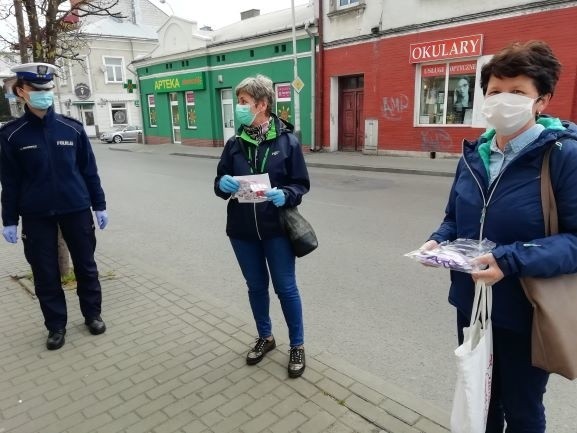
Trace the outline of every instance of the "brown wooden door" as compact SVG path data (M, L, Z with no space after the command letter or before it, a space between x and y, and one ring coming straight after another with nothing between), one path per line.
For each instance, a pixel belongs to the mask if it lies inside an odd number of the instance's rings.
M364 138L365 134L364 127L364 117L363 113L364 91L356 91L356 112L357 116L356 121L356 132L355 151L362 151L364 144Z
M364 97L363 86L363 76L356 76L354 77L343 77L340 81L340 86L341 92L340 96L339 123L339 150L346 151L361 151L364 143L364 127L363 104Z
M356 126L357 122L356 91L342 91L341 108L341 123L340 127L341 137L339 141L340 146L339 150L348 151L354 151L356 148Z

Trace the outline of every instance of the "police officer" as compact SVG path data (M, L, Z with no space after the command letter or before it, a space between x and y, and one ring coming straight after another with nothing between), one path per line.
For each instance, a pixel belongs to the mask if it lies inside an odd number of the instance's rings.
M90 208L94 210L96 220L101 230L108 224L105 199L91 145L80 121L55 113L53 105L53 76L56 70L55 66L47 63L27 63L12 68L17 77L12 91L25 102L25 112L23 116L4 125L0 130L0 179L2 187L1 201L4 239L11 243L16 243L18 221L22 218L22 236L25 256L32 269L36 294L49 332L46 344L48 350L56 350L64 345L67 320L66 303L59 272L57 239L59 227L69 249L73 263L80 306L88 330L95 335L105 333L106 327L101 317L101 288L94 256L96 242L94 223Z

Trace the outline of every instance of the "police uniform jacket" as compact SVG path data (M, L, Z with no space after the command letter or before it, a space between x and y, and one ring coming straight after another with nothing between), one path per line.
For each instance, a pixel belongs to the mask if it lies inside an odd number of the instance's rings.
M488 176L489 146L495 130L490 130L475 142L463 141L463 155L459 163L447 206L445 219L439 228L430 238L440 242L464 238L476 239L487 238L497 244L492 253L505 277L493 286L493 299L492 318L494 326L526 334L531 331L532 308L523 291L519 277L537 277L544 278L577 272L577 183L574 176L577 171L577 125L542 116L538 121L546 127L535 141L529 144L504 168L496 179L490 185ZM557 205L559 224L559 234L546 237L540 190L540 174L545 151L552 146L550 174ZM452 271L449 301L468 318L471 314L474 292L474 282L469 274Z
M272 114L273 122L265 140L258 144L251 141L241 127L238 135L230 138L227 142L221 156L214 184L215 195L227 200L232 196L220 190L219 185L220 178L226 174L234 176L268 173L272 187L276 187L284 191L286 199L284 207L294 207L301 204L302 196L308 192L310 188L309 177L301 147L299 142L292 132L293 126ZM284 235L279 219L279 209L270 201L258 203L240 203L236 198L228 201L226 232L229 237L248 240L267 239Z
M25 115L4 125L0 130L0 178L2 186L1 198L3 226L18 225L19 215L25 217L42 217L66 214L88 209L92 206L93 210L106 210L105 196L100 181L94 155L88 138L81 122L69 117L57 114L51 106L42 120L26 108Z

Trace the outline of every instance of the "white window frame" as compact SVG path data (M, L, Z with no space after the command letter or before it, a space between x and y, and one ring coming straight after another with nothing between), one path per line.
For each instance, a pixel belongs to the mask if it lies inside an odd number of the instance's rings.
M184 96L185 100L185 105L187 125L187 129L198 129L197 125L194 125L190 124L188 114L188 108L190 107L194 107L195 115L196 113L196 95L194 91L186 91ZM188 95L191 94L192 96L193 102L189 102L188 99Z
M157 119L158 113L156 107L156 95L154 94L149 94L147 95L148 115L149 127L154 128L158 127L158 117ZM155 113L155 118L156 122L154 125L151 120L152 119L151 114L151 109L154 109Z
M116 56L103 56L103 67L104 79L106 84L116 84L124 82L124 58ZM120 60L120 65L114 64L108 64L107 60L113 60ZM109 68L112 68L112 73L113 79L109 81ZM120 75L120 77L117 76Z
M69 61L67 60L59 59L56 63L56 64L59 68L58 73L58 81L60 87L68 86L68 79L70 75L69 66Z
M114 126L124 126L130 124L129 119L129 112L128 107L126 102L111 102L109 106L111 123ZM113 112L116 111L122 111L120 110L124 110L125 114L125 121L123 122L118 122L115 120Z
M346 9L352 7L358 6L361 4L361 0L336 0L336 2L337 10ZM346 4L341 4L342 2L346 2Z
M439 127L443 128L450 127L462 127L485 128L487 124L481 113L484 98L480 84L480 75L482 66L492 58L492 55L469 59L471 61L476 61L475 84L471 123L466 124L454 123L446 123L449 86L449 64L467 61L467 59L453 59L437 61L432 63L423 63L418 65L415 80L414 120L414 127ZM444 93L443 123L421 123L419 117L421 110L421 96L422 68L430 65L445 64L445 73L443 95Z

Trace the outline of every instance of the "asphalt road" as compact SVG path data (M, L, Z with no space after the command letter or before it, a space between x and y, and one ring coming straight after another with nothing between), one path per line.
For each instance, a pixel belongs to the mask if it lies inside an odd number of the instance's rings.
M305 197L301 210L314 226L320 243L319 250L297 262L297 277L303 300L306 346L317 351L328 351L363 369L394 383L448 411L451 404L454 381L453 351L456 346L455 312L447 303L448 274L444 270L425 268L402 255L418 247L440 222L451 180L447 178L310 168L312 191ZM99 247L108 253L153 268L154 272L190 288L191 292L213 297L251 319L245 285L224 230L226 202L214 195L212 187L217 160L161 155L110 151L105 144L95 144L95 150L103 183L107 196L110 226L99 235ZM556 433L575 433L577 429L577 384L552 376L546 398L550 431ZM273 331L287 342L286 329L278 303L273 296L272 309Z

